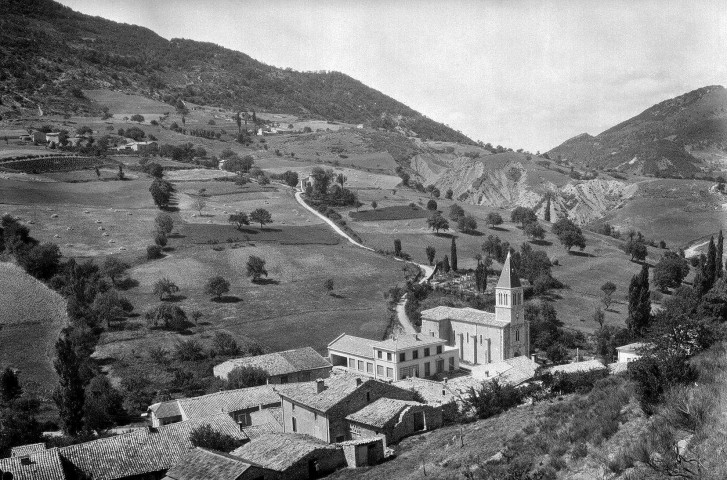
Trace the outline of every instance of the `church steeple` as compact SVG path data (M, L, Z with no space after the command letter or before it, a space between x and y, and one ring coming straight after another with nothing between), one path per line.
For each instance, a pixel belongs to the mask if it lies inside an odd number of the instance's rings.
M508 252L507 257L504 263L502 271L500 277L496 286L496 288L512 288L521 287L521 285L518 276L512 268L511 263L511 255L509 251Z
M529 354L529 329L524 317L524 292L517 273L512 266L511 256L509 251L499 279L495 288L496 304L495 313L498 320L509 324L509 333L505 349L505 358L510 358L514 356Z

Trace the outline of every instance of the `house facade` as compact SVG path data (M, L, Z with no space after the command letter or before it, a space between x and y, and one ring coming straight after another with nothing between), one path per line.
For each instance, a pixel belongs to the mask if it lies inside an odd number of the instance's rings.
M454 308L442 306L423 311L421 330L422 334L443 339L447 346L456 348L459 360L472 364L485 364L503 361L518 356L528 356L530 351L530 336L529 325L524 316L524 298L523 289L518 277L511 264L509 253L495 289L496 304L494 313L481 311L471 308Z
M642 350L649 347L649 343L641 343L637 342L621 346L616 348L618 357L617 360L618 363L627 363L638 359L642 357Z
M344 368L351 372L372 377L376 379L396 381L411 377L426 378L460 369L457 349L448 345L446 340L436 336L421 334L405 334L393 339L378 341L342 334L327 345L332 365Z
M386 398L380 398L362 409L347 416L349 423L350 434L352 439L384 437L387 445L393 444L408 436L421 432L435 429L442 426L443 420L441 407L436 407L414 401L408 401Z

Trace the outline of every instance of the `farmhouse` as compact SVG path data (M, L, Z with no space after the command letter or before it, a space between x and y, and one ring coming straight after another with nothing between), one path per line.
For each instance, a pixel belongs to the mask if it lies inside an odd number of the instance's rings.
M307 434L329 443L346 441L351 439L349 423L346 417L381 398L387 398L403 400L413 400L414 393L384 382L360 376L348 374L342 374L318 381L277 387L282 399L283 432Z
M422 334L437 338L445 339L447 345L455 347L458 351L459 360L472 364L485 364L502 361L522 355L528 356L530 350L529 325L524 316L524 302L523 289L516 273L511 265L509 253L495 289L496 297L495 313L485 312L471 308L456 308L441 306L423 311L421 330Z
M332 367L331 363L310 347L303 348L244 358L232 359L215 366L212 371L216 377L227 380L229 373L237 367L252 367L264 370L268 377L267 384L281 384L308 381L328 377Z
M122 152L127 152L150 153L156 150L158 146L158 142L152 141L142 142L132 141L132 142L122 145L116 147L116 150Z
M648 343L642 343L638 342L621 346L616 348L617 352L617 363L627 363L641 358L644 350L649 348L652 345Z
M204 418L224 412L236 421L242 426L250 425L250 414L257 410L280 406L280 397L271 386L264 385L253 387L224 391L197 397L178 399L154 404L149 407L147 413L151 418L152 426L157 427L173 423Z
M332 365L345 368L352 372L384 380L400 380L410 377L430 377L434 375L457 370L459 365L457 348L446 346L447 341L439 337L420 334L405 334L393 339L378 341L342 334L327 345Z

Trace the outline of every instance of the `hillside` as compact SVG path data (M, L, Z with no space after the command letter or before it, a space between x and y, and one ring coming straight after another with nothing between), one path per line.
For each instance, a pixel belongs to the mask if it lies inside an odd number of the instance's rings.
M595 169L614 169L634 173L661 176L690 176L701 171L722 170L727 164L727 90L721 86L707 86L662 102L594 137L588 134L582 134L572 138L547 153L553 159L560 157L577 165Z
M420 138L473 143L468 137L428 118L403 104L340 72L302 72L268 66L242 53L211 44L182 39L166 40L148 29L81 14L50 0L4 0L0 8L0 115L13 115L13 108L41 106L45 112L98 114L102 107L84 96L81 89L108 89L143 95L150 98L176 104L178 99L196 104L244 110L272 111L351 123L366 123L416 133Z

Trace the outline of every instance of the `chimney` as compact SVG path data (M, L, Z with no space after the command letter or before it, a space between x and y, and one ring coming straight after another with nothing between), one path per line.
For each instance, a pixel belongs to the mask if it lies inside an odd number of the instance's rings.
M356 385L359 386L363 384L363 379L359 378L356 378Z
M324 381L321 379L317 379L319 380L316 380L317 393L319 393L323 392L326 388Z
M537 363L537 355L535 354L531 354L530 357L533 362Z
M443 384L446 385L447 383L447 377L444 377L443 380Z

